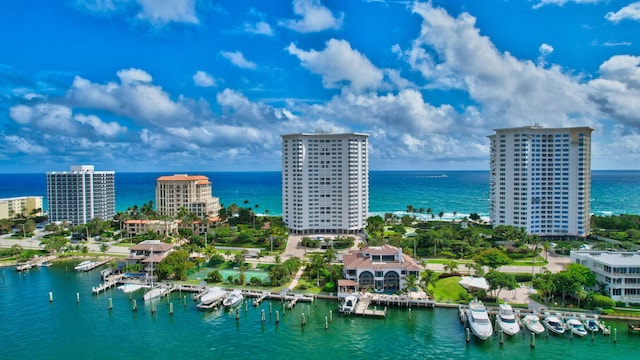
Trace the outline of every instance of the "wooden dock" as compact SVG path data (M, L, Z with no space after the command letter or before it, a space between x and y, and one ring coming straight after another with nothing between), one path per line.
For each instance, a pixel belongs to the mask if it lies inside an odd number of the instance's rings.
M79 271L82 271L87 272L97 268L104 265L115 259L110 257L110 258L100 260L92 263L88 266Z
M32 260L22 263L18 263L16 266L16 271L25 271L37 266L41 263L44 262L48 262L53 260L57 258L58 257L54 255L50 255L48 256L42 257L38 257Z
M370 300L370 303L377 305L383 305L387 307L393 306L404 307L430 307L435 308L436 301L422 298L414 298L404 295L396 295L374 294L366 294L366 296L361 296L360 299L361 300L366 297Z
M97 295L119 284L124 277L124 274L119 274L117 275L111 275L106 278L103 283L102 283L96 287L92 287L92 291L93 295Z
M384 317L386 318L387 310L387 306L382 310L378 310L375 306L374 309L369 309L369 304L370 306L371 301L370 297L364 296L359 299L354 312L357 315L365 316Z

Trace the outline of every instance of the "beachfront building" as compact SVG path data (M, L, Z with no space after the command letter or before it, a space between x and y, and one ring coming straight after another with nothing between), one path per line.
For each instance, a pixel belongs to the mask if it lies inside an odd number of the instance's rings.
M111 220L115 214L115 171L95 171L93 165L71 166L71 171L61 171L47 172L46 176L47 182L47 192L49 222L65 221L75 225L84 224L93 219Z
M156 184L156 200L157 214L167 216L176 217L183 208L199 217L217 216L220 208L219 198L212 196L212 184L206 176L198 175L177 174L170 176L162 176L157 179Z
M137 219L131 219L124 221L123 226L124 233L130 238L140 235L149 233L151 231L163 237L167 237L178 233L179 224L177 220L159 220Z
M571 251L570 256L571 262L581 264L589 268L596 276L596 283L605 284L607 293L613 300L624 302L628 304L640 304L640 252L627 252L584 250Z
M32 215L42 215L43 200L43 196L23 196L21 197L16 197L0 199L0 219L11 219L19 217L26 218Z
M587 127L561 128L546 128L539 126L527 126L518 128L497 129L490 138L490 218L493 226L508 225L526 229L527 233L546 237L557 236L587 236L590 231L591 158L591 133L594 129Z
M365 227L368 213L368 135L357 133L333 133L319 130L315 133L305 133L282 135L282 192L283 220L291 233L298 234L337 233L357 233Z
M151 272L152 267L156 268L158 263L168 255L174 248L173 244L162 243L160 240L145 240L131 247L129 256L125 260L128 267L130 265L141 264L145 272Z
M405 288L407 275L414 275L418 281L420 274L420 267L411 257L404 254L401 248L389 245L383 245L381 246L372 246L366 247L354 253L343 255L343 274L346 281L342 281L339 285L346 287L355 286L357 291L365 291L372 288L374 292L381 293L394 293Z

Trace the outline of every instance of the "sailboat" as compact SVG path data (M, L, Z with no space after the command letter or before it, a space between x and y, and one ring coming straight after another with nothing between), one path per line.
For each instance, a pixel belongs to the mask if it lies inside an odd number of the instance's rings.
M166 295L170 290L162 285L154 287L153 280L153 247L151 247L150 250L151 266L151 274L150 279L151 285L151 289L143 295L144 302Z

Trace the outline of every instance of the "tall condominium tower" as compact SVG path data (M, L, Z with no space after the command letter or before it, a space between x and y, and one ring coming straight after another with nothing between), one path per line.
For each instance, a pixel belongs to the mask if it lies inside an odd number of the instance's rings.
M315 133L307 133L282 135L282 190L283 220L291 232L299 234L324 233L356 233L365 227L368 214L368 135L355 133L336 134L319 130Z
M529 126L519 128L497 129L490 137L490 218L493 226L508 225L526 229L527 233L543 236L565 235L574 236L587 236L590 230L591 150L591 133L594 129L587 127L565 128L544 128L540 126Z
M106 220L112 219L115 214L115 171L94 171L94 165L81 165L79 166L71 166L71 171L53 172L47 172L47 197L49 221L67 221L73 224L84 224L95 218Z
M173 217L177 216L181 209L184 208L199 217L212 216L217 216L220 206L218 197L212 197L212 184L206 176L198 175L177 174L170 176L162 176L157 179L156 184L156 204L157 210L160 215L167 215Z

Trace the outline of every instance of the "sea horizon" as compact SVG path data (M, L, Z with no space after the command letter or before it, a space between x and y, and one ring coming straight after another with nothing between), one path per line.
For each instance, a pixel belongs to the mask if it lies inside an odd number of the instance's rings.
M369 175L369 215L381 215L388 213L399 215L405 214L407 205L411 205L418 210L422 208L424 212L414 214L420 218L426 218L429 207L437 220L439 212L443 212L442 220L452 219L455 211L457 219L475 213L487 219L489 213L489 170L370 170ZM212 184L212 192L225 207L233 203L242 206L250 206L257 214L281 215L282 210L281 195L281 170L267 171L221 171L209 172L197 171L116 172L116 212L122 212L135 205L140 206L151 200L155 203L155 182L158 176L177 173L208 176ZM628 195L640 192L640 170L592 170L591 195L591 213L598 215L625 214L640 214L640 199ZM23 196L43 196L43 209L48 209L46 201L46 173L16 173L12 174L0 174L0 198Z

